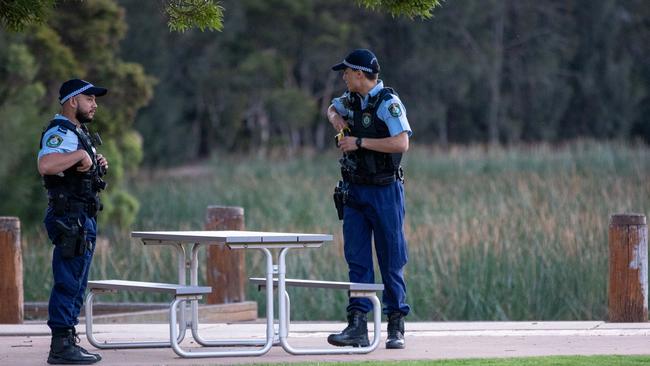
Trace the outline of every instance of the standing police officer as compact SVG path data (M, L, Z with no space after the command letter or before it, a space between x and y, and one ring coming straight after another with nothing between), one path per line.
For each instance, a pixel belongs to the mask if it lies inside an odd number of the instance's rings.
M44 223L50 239L54 245L52 264L54 283L50 296L48 310L49 316L48 325L53 333L48 360L49 364L92 364L101 360L101 356L87 351L78 345L79 341L75 328L83 301L90 266L95 247L97 227L96 216L101 207L97 194L107 186L101 178L108 167L107 159L96 152L95 146L100 141L98 136L91 137L85 125L92 121L97 108L96 97L105 95L108 90L79 79L72 79L63 83L60 89L59 101L61 105L61 113L56 115L41 137L38 159L38 171L43 177L49 200Z
M348 90L343 96L334 99L327 113L328 119L336 130L346 134L339 134L338 145L344 156L341 160L343 181L340 185L343 196L343 228L345 257L349 267L349 281L361 283L374 283L372 248L373 236L380 270L385 289L383 293L383 311L388 317L388 335L386 349L404 348L404 318L411 310L406 302L406 287L403 275L403 269L407 262L407 244L403 229L405 212L404 201L403 177L400 165L402 154L408 150L411 131L404 107L394 90L385 86L378 78L380 67L376 56L368 49L357 49L352 52L340 63L331 68L336 71L341 70ZM331 334L328 338L329 343L338 346L365 346L369 344L367 333L367 314L373 307L368 299L351 298L347 310L348 325L340 334Z

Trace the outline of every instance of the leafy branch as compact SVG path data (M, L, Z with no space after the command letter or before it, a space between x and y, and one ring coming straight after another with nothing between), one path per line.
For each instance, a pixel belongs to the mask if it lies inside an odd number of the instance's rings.
M170 30L182 32L193 28L197 28L204 32L204 29L221 31L223 28L223 12L224 8L220 5L218 0L170 0L165 9L166 12L169 17L168 25Z
M416 17L427 19L431 19L433 9L441 5L441 0L356 0L357 3L364 6L369 9L375 11L385 11L391 14L393 17L403 15L412 19Z

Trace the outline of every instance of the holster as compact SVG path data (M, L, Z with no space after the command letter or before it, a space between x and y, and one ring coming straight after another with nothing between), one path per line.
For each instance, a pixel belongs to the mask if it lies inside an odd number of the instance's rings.
M344 212L344 207L347 201L348 195L348 189L347 184L343 181L339 181L337 186L335 187L333 197L339 220L343 220Z
M55 244L59 247L61 255L64 259L68 259L85 254L87 247L86 235L87 233L79 219L70 219L67 223L62 220L55 220L60 232L59 238Z

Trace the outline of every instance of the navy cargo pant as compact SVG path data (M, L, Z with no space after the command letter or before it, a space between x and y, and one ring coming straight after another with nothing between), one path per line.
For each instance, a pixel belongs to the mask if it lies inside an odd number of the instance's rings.
M86 241L91 243L88 250L82 255L67 259L63 258L57 245L61 232L55 221L62 218L54 215L51 209L48 209L44 222L49 238L55 245L52 258L53 284L50 296L48 310L49 315L48 326L53 330L73 327L78 324L78 316L82 307L87 283L89 270L95 247L97 227L95 218L91 218L81 214L79 219L86 231Z
M400 312L405 315L409 314L410 308L406 302L406 286L403 275L403 269L408 260L407 245L403 229L405 212L404 203L404 192L403 185L400 181L384 186L370 185L350 184L350 190L344 212L343 228L345 257L349 267L349 282L368 283L375 283L374 274L372 248L372 241L373 237L383 283L385 287L382 300L384 314L395 312ZM373 309L370 300L363 298L351 298L346 311L359 310L366 313Z

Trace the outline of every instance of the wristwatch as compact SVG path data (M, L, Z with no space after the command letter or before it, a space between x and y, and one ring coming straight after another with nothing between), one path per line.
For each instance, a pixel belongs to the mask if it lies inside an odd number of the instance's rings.
M356 142L356 146L359 148L357 149L362 149L362 139L361 137L357 137Z

